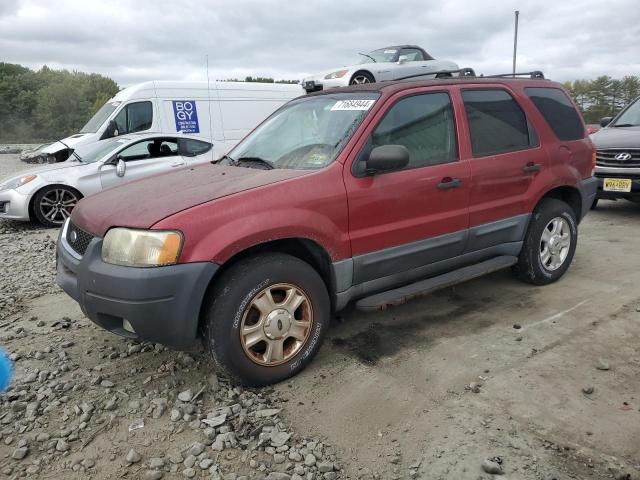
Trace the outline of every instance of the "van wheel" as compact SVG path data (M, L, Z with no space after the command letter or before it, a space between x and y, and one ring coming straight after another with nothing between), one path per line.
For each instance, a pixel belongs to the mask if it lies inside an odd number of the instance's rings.
M203 344L212 357L216 367L246 386L262 386L279 382L296 374L305 368L318 351L330 322L330 302L326 287L320 276L310 265L295 257L283 254L265 254L243 260L229 268L220 278L209 295L203 313Z
M76 191L67 187L56 185L43 188L35 194L33 205L33 211L36 218L42 225L51 228L60 227L71 214L73 209L82 196Z
M538 204L533 213L525 238L523 247L513 271L520 280L537 285L545 285L556 281L566 272L570 265L575 252L578 236L575 214L570 206L564 202L553 198L545 198Z

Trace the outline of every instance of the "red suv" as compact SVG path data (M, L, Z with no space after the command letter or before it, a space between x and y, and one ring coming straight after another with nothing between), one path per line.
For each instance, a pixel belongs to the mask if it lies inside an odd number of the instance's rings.
M577 242L577 225L593 202L598 183L592 176L596 155L576 108L560 85L543 79L456 78L345 87L299 98L277 110L220 161L130 183L81 200L62 230L58 247L57 281L91 320L115 334L184 349L200 337L219 368L246 385L262 385L280 381L301 371L318 352L333 313L354 300L361 309L377 309L434 289L510 266L518 278L538 286L558 280L570 266Z

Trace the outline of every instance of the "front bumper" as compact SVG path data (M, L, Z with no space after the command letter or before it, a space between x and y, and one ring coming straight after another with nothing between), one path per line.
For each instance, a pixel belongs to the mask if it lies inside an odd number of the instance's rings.
M597 198L602 199L611 199L613 200L622 198L629 199L636 199L640 198L640 169L636 168L611 168L597 167L595 175L598 181ZM631 192L612 192L603 190L604 178L618 178L631 179L632 181Z
M191 263L160 267L142 268L129 267L107 264L101 258L102 238L91 239L83 257L71 248L65 238L66 227L61 230L57 248L57 284L69 295L79 303L84 314L96 324L109 331L118 335L139 340L157 342L176 349L190 349L196 340L201 307L207 287L219 266L209 262Z
M349 85L350 75L346 74L343 78L329 79L317 78L309 79L305 79L301 82L304 89L307 93L311 93L328 89L333 88L348 86Z
M28 195L24 195L14 190L4 190L0 192L0 218L13 220L30 221L29 212L29 201L30 197Z

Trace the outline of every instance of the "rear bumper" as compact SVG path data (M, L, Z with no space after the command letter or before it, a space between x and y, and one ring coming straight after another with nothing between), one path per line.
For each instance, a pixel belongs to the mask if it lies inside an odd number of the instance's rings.
M595 177L591 177L581 180L579 186L579 190L581 195L582 203L582 210L580 218L577 220L581 220L587 213L590 209L596 197L598 188L598 179Z
M139 340L157 342L176 349L190 349L196 339L201 307L207 287L218 268L216 264L207 262L184 264L163 267L141 268L118 266L105 263L101 257L102 238L94 238L90 243L84 256L80 256L68 245L62 233L58 239L57 254L57 284L69 295L78 302L86 316L99 326L118 335Z

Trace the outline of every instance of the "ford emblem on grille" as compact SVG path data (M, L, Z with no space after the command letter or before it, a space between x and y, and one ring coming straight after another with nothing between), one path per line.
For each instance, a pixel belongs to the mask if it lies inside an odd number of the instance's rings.
M631 159L632 157L632 155L628 153L624 152L622 153L616 154L614 158L619 161L626 161Z
M78 236L76 231L74 230L73 229L70 233L70 240L73 244L74 243L77 241Z

